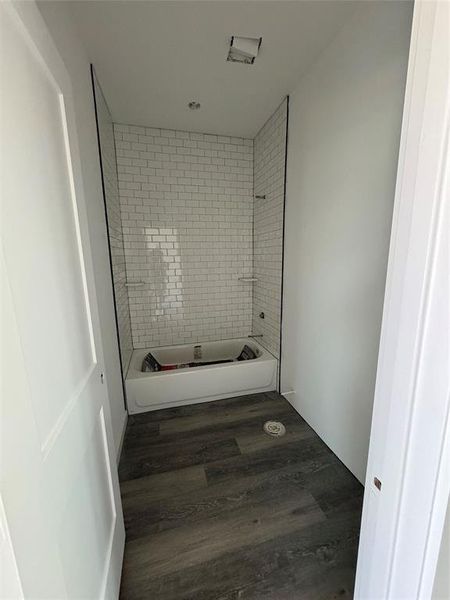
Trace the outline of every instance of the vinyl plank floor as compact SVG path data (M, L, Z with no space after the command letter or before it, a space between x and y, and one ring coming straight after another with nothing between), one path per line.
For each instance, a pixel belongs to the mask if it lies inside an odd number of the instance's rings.
M271 420L281 420L287 428L284 436L280 437L272 437L268 435L261 435L261 430L263 423L258 423L258 427L254 427L250 428L246 431L236 431L235 438L238 444L240 451L244 454L274 447L278 445L284 445L287 443L316 437L315 433L305 422L298 419L298 416L293 417L290 415L276 414L271 416Z
M362 487L306 423L278 393L270 392L130 416L119 471L127 537L121 588L121 600L234 600L283 599L322 600L352 597L362 502ZM288 430L285 436L273 439L262 431L264 421L281 420Z
M316 435L315 437L300 441L281 444L276 442L270 447L237 456L232 461L227 458L204 465L208 484L213 484L226 481L231 482L237 478L280 468L297 463L306 472L317 468L317 462L321 465L328 459L329 451Z
M131 511L136 508L141 509L154 502L174 498L180 495L185 495L192 491L207 486L207 483L203 465L194 465L194 466L128 480L122 481L120 485L121 489L122 501L127 508Z
M245 413L240 412L239 419L234 414L234 419L229 422L219 422L213 419L198 421L196 428L188 429L181 427L178 431L175 427L170 432L159 433L159 425L157 435L149 434L147 428L148 423L140 424L135 417L124 442L124 456L131 450L137 448L145 448L150 451L149 446L156 446L168 443L177 444L193 440L200 442L223 439L232 437L243 442L244 446L258 443L263 447L273 444L277 438L273 438L266 435L262 436L261 431L264 424L269 418L273 420L281 420L288 426L286 435L289 437L298 431L306 431L315 435L313 431L299 415L290 407L278 402L276 405L259 410L259 414ZM249 440L245 439L249 436Z
M302 490L285 498L244 507L223 515L207 518L172 529L165 530L157 534L142 537L128 543L128 557L134 568L140 570L145 583L152 576L163 576L184 568L216 558L227 552L232 552L249 545L256 544L269 540L276 536L294 530L299 530L326 518L311 495L307 491Z
M180 432L198 429L207 425L235 423L245 419L263 416L268 420L274 412L278 413L283 412L290 413L293 408L281 402L278 398L265 397L261 402L254 402L240 406L235 402L229 407L223 405L219 410L216 406L213 410L209 405L212 403L207 403L204 412L199 412L190 416L182 417L176 417L170 420L165 420L160 423L160 433Z
M127 597L131 600L140 600L146 598L160 598L166 600L207 600L219 598L239 598L245 593L250 597L248 592L262 581L270 581L276 592L282 584L286 573L298 570L298 577L302 577L304 583L290 588L292 598L302 598L314 577L330 577L334 568L340 570L347 562L354 573L358 536L359 524L353 515L344 514L331 521L321 521L302 530L276 537L264 543L245 546L236 551L225 553L218 558L173 572L163 577L149 577L144 585L129 586ZM341 590L346 588L348 584L347 578L338 578L334 590L341 595ZM124 573L125 580L132 565L126 563Z
M145 448L141 448L125 451L119 467L119 476L121 480L133 479L153 474L171 471L197 464L207 464L216 460L239 455L240 451L236 441L232 438L206 442L199 442L195 440L181 444L176 443L153 447L150 452Z
M178 527L192 523L197 523L218 515L234 517L237 510L273 503L280 502L286 497L291 498L301 495L305 490L301 475L297 469L288 468L281 469L243 478L239 478L234 481L210 486L197 487L182 494L152 502L148 497L144 504L141 495L123 495L123 505L126 521L128 541L167 529Z

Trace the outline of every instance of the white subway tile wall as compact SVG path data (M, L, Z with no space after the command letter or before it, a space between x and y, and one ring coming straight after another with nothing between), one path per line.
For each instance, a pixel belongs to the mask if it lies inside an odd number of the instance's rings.
M128 282L138 284L128 288L133 342L135 348L199 342L247 336L251 332L252 310L252 285L238 280L252 274L253 168L253 140L239 138L116 124L115 131L122 224Z
M95 82L96 101L102 160L103 176L108 222L113 280L119 335L119 339L123 372L126 372L133 349L128 294L125 284L126 280L126 270L118 185L114 135L112 119L107 105L99 85Z
M255 197L254 206L254 275L258 280L253 287L253 332L264 336L258 341L276 357L279 358L280 348L280 332L283 232L283 220L284 190L287 114L287 100L285 100L261 129L254 140L254 196L266 196L263 200ZM264 313L264 319L260 318L260 313Z

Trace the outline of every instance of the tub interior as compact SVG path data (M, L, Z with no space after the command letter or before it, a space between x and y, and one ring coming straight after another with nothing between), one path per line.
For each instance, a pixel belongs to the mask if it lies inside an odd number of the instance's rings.
M193 403L203 402L274 390L276 386L278 367L277 359L255 341L247 338L237 338L233 340L176 346L138 349L134 349L126 379L127 401L131 414ZM148 353L152 353L160 364L172 365L178 363L180 367L157 370L142 371L143 361ZM245 346L249 346L256 357L250 360L236 360ZM201 346L202 353L201 358L195 358L198 354L198 346ZM200 362L193 368L188 364L196 361ZM220 364L225 360L232 361Z
M151 350L152 355L156 358L161 365L182 364L194 362L209 362L225 360L234 360L240 355L245 345L250 347L257 357L261 355L260 350L251 342L237 340L214 343L202 343L186 346L179 346L158 348Z
M236 338L230 340L141 349L134 349L125 380L147 377L161 376L178 373L197 371L215 367L233 367L231 366L258 364L262 361L277 360L254 340L245 338ZM251 358L237 359L247 345L250 350ZM150 353L152 358L150 362L156 360L161 368L155 368L153 364L145 363L146 358Z

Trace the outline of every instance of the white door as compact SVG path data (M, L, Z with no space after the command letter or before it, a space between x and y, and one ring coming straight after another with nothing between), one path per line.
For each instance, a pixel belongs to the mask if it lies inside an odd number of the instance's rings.
M355 598L362 599L426 600L432 597L433 583L450 492L450 148L450 2L418 1L415 5L401 139L393 222L383 318L357 572Z
M1 167L2 401L1 430L1 492L17 569L25 598L92 599L117 598L124 542L124 530L117 475L115 466L108 401L102 374L102 353L80 168L69 77L34 3L0 3L1 123L0 127Z

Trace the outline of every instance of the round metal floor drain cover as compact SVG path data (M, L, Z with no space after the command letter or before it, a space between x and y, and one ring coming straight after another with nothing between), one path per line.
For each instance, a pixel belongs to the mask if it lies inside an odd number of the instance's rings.
M265 421L263 428L264 432L268 434L269 435L277 437L280 436L284 435L286 433L286 429L284 425L280 422L276 421L267 421L266 423Z

